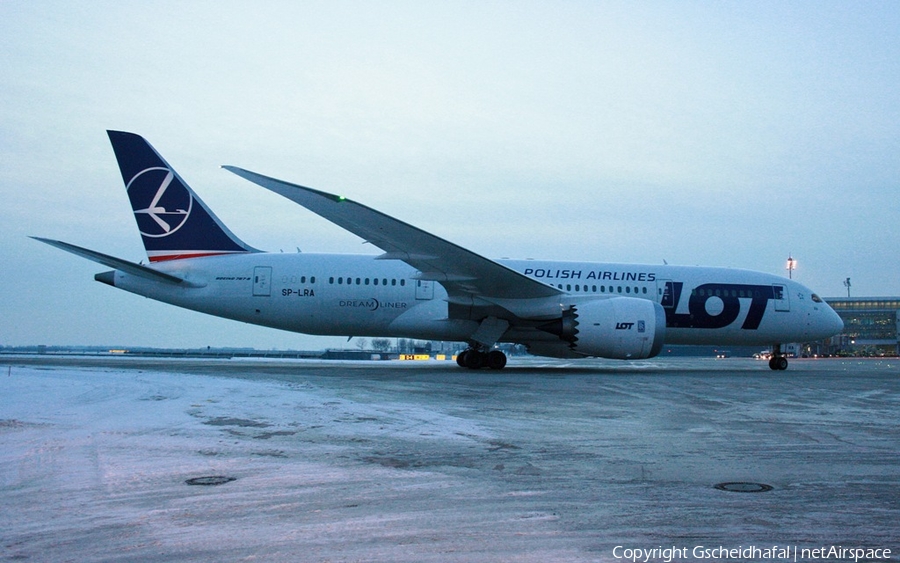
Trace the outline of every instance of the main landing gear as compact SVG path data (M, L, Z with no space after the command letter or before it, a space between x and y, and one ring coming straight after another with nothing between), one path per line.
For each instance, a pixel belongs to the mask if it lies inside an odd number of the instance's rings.
M786 370L788 366L788 361L786 357L782 355L781 348L781 344L775 344L773 347L772 357L769 361L769 365L770 369L775 370Z
M496 370L502 369L506 366L507 360L506 354L498 350L492 350L488 352L481 351L473 348L468 348L457 355L457 364L461 367L472 369L480 369L486 367Z

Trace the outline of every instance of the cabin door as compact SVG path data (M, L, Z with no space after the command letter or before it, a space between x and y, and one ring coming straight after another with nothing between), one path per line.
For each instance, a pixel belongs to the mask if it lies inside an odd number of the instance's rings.
M272 267L255 267L253 277L253 296L270 296L271 294Z
M781 285L773 285L773 298L776 311L789 312L790 310L789 294L785 286Z
M416 280L416 300L428 300L433 299L434 293L434 282L430 280Z

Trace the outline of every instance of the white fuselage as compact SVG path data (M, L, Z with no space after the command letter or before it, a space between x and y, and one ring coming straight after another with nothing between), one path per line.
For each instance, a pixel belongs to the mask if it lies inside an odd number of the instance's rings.
M465 342L479 326L480 319L448 315L448 295L439 282L417 279L419 272L398 260L379 260L370 255L250 253L169 261L156 264L155 268L188 280L185 286L163 284L117 271L113 280L116 287L181 307L231 319L296 332L319 335L397 337ZM673 344L759 345L811 341L827 337L840 330L841 321L834 311L804 286L785 278L747 270L683 266L499 260L500 264L565 292L545 315L549 318L571 304L620 296L660 302L666 313L665 342ZM552 341L553 335L539 332L509 331L502 341Z

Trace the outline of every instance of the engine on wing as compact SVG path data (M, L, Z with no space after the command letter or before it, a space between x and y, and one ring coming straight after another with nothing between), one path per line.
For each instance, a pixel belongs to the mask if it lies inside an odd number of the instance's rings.
M665 338L665 313L660 304L649 300L625 297L617 297L609 299L580 303L567 309L559 320L540 326L542 330L555 334L568 344L571 351L579 355L618 359L642 359L656 356L662 348Z

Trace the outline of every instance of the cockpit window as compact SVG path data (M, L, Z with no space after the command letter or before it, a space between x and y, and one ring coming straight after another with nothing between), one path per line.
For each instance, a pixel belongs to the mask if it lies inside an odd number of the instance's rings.
M814 294L812 294L811 297L812 301L816 303L821 303L822 301L822 300L818 295Z

